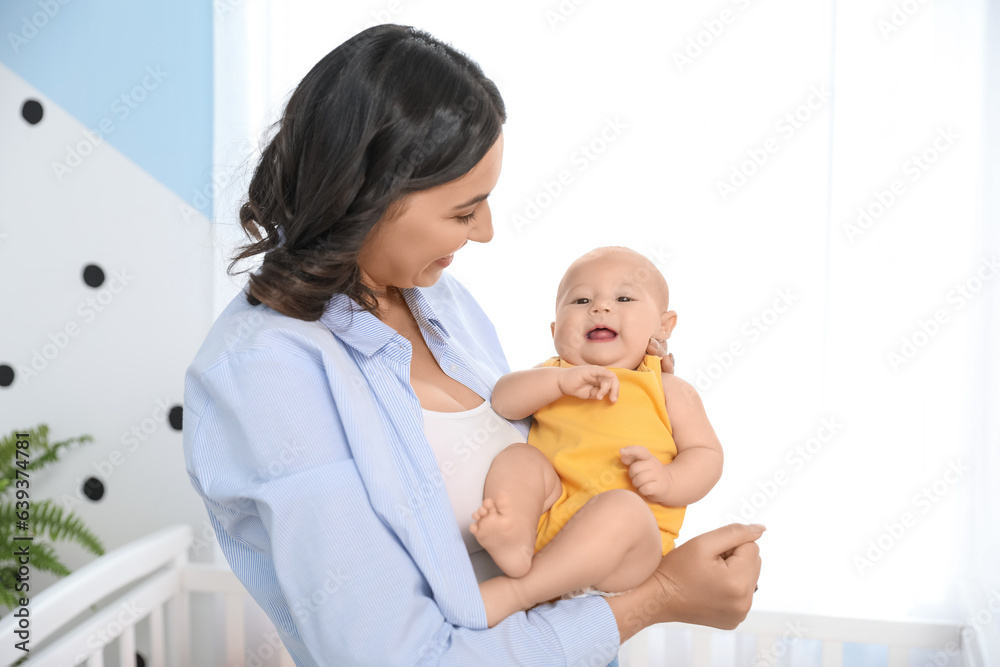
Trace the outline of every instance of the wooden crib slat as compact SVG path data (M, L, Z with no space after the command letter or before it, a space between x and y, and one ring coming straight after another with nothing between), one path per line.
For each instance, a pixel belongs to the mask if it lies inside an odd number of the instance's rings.
M147 658L151 667L166 667L164 631L164 617L162 605L157 605L151 609L150 618L150 647L151 655Z
M140 586L125 593L114 600L88 618L86 623L78 624L47 646L32 652L27 664L41 667L51 665L74 664L80 655L85 653L85 649L91 649L95 640L95 628L105 628L104 636L108 642L117 639L107 630L120 621L122 609L134 607L142 610L154 608L178 593L180 577L176 571L167 570L147 579ZM138 618L132 619L133 623L140 621L146 614L141 614ZM186 659L181 667L186 667Z
M829 640L822 642L822 667L843 667L843 645L839 642Z
M907 667L909 664L909 648L898 646L889 646L887 667Z
M225 595L225 631L226 653L226 666L235 667L243 664L244 634L243 595Z
M693 667L711 667L711 649L712 635L710 631L692 631L692 663Z
M226 566L198 563L188 563L181 571L183 588L188 591L198 593L215 593L248 595L246 589L236 575Z
M857 643L869 643L887 646L897 645L918 648L940 649L959 640L960 623L920 621L905 619L894 620L864 619L807 614L753 610L734 632L754 635L769 634L781 634L792 628L800 629L801 638Z
M172 667L185 667L191 656L191 645L190 641L191 625L189 594L183 584L169 606L171 611L170 616L171 625L170 630L172 652L170 663ZM183 572L188 562L187 551L174 558L174 564L179 572Z
M87 662L87 667L103 667L103 647L89 656Z
M653 635L650 632L650 628L647 628L637 633L625 643L626 651L619 652L622 657L621 664L626 664L632 667L637 666L645 666L650 664L649 653Z
M137 667L136 654L135 629L134 625L129 624L124 627L119 644L119 663L120 667Z
M174 554L181 550L186 551L191 541L191 528L187 525L175 525L114 550L78 569L70 576L60 579L31 599L31 646L41 646L52 640L53 636L73 624L74 619L119 589L137 582L172 562ZM0 664L12 663L23 655L12 642L5 639L0 644ZM19 619L9 614L0 619L0 637L11 638Z
M751 662L757 665L757 659L763 658L765 656L770 656L777 636L761 632L758 632L756 636L756 651L754 655L755 660ZM766 662L761 662L761 664L769 664Z
M985 633L973 631L971 626L966 626L967 633L962 633L962 640L961 659L960 661L961 667L982 667L988 664L986 657L987 653L985 646Z

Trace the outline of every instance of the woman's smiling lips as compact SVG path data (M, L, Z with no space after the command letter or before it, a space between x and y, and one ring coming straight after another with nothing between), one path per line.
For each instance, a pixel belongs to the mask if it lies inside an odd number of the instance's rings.
M454 253L453 253L445 257L437 260L437 262L440 266L445 267L450 265L454 258ZM468 239L460 248L465 246L468 242Z

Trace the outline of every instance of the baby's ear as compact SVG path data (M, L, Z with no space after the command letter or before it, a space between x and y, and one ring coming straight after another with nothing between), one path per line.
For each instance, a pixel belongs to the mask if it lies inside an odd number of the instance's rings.
M663 339L669 338L677 322L677 315L675 311L666 311L661 316L661 326L664 333Z
M554 339L555 322L553 322L555 321L551 322L550 327L551 333Z

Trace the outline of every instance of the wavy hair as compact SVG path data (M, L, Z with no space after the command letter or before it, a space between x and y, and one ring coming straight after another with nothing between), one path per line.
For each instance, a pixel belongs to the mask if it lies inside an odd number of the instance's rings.
M406 195L453 181L470 171L486 154L500 134L507 115L498 88L469 57L416 28L385 23L364 30L331 51L310 70L294 90L277 125L279 129L263 151L239 211L240 225L252 242L238 248L228 268L229 276L236 263L264 252L261 267L249 277L247 300L253 305L262 303L288 316L308 321L318 320L333 294L344 293L374 315L379 305L375 293L362 282L357 256L377 221L390 220L404 207Z

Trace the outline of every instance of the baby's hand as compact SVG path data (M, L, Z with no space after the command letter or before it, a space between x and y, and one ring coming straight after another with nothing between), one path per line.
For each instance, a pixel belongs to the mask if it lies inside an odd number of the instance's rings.
M596 399L600 400L610 393L610 403L616 403L619 392L619 381L614 372L598 365L583 365L565 369L557 378L558 389L565 395L575 396L582 399Z
M662 463L643 445L623 447L620 451L622 463L628 467L628 473L632 483L640 495L650 501L664 504L671 487L671 479L666 465Z

